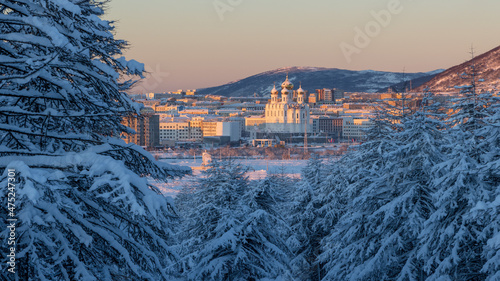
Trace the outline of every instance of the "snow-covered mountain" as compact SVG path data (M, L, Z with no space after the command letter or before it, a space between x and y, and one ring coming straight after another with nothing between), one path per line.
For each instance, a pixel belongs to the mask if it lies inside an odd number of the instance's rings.
M371 70L355 71L333 68L299 67L288 67L265 72L223 85L198 90L202 94L210 94L226 96L251 96L255 93L262 95L268 95L273 87L275 81L278 87L285 79L287 72L291 82L298 88L301 81L302 87L310 92L314 92L315 89L326 88L338 88L350 92L376 92L394 85L406 80L414 80L413 86L415 87L430 80L436 73L436 71L424 73L404 73L375 71Z
M474 59L450 68L436 76L428 82L415 89L415 91L421 91L427 86L432 92L459 92L454 86L460 86L470 84L470 80L464 79L460 75L464 73L471 73L470 68L473 63L478 73L477 80L483 79L485 82L479 82L478 84L480 88L488 90L498 89L500 85L500 46L489 51L474 58Z

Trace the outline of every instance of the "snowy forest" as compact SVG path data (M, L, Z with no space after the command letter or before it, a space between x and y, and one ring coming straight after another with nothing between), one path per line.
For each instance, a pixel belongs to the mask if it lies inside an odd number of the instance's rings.
M165 197L146 178L171 182L191 171L159 162L141 147L125 143L119 136L133 131L120 123L125 115L139 114L140 108L126 94L144 75L144 65L121 56L128 43L115 38L113 23L102 19L107 0L0 0L0 194L1 280L490 280L500 280L500 114L498 93L478 91L480 72L472 63L468 73L461 74L469 85L460 87L461 95L449 104L439 104L429 88L418 111L402 106L381 104L373 121L375 125L367 133L368 141L351 149L340 158L328 161L313 156L303 170L301 180L294 180L278 174L251 181L246 176L247 168L230 161L213 161L193 185L184 187L176 198ZM8 226L13 218L17 219L14 232Z

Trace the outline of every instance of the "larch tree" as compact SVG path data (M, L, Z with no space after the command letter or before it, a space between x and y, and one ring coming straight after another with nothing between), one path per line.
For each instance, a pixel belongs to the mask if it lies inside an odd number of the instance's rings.
M323 235L315 228L318 217L318 210L321 202L318 198L318 193L321 185L324 179L325 172L322 166L322 160L313 155L302 172L302 179L296 185L291 197L291 201L289 215L289 222L291 229L291 234L287 242L293 252L294 256L291 262L292 268L296 277L301 280L315 280L319 278L321 270L321 266L318 262L318 257L320 253L320 242Z
M334 196L343 200L331 198L322 209L329 209L334 222L328 235L322 240L323 250L320 259L324 264L326 273L323 280L396 280L404 274L404 270L411 271L419 265L409 259L410 253L416 248L415 239L429 212L425 210L432 207L430 192L427 188L432 165L441 161L440 147L442 139L434 121L423 111L413 114L408 108L407 100L394 99L394 105L382 106L377 110L374 126L368 130L368 141L346 155L339 163L346 171L336 172L331 179L337 187L329 188ZM415 278L411 275L404 278Z
M472 219L484 221L484 228L482 232L481 237L486 240L486 244L483 249L483 256L485 263L481 271L487 276L486 280L491 281L500 279L500 106L497 102L493 107L493 114L485 119L486 126L481 129L480 135L484 137L484 147L480 147L483 152L483 158L484 164L481 170L483 180L489 183L492 188L489 200L478 202L471 212Z
M290 230L286 220L280 212L280 206L283 202L279 179L274 176L269 176L262 180L251 182L243 197L244 211L245 218L242 225L242 232L246 239L250 254L248 259L250 264L256 269L254 275L249 277L258 280L293 280L290 264L292 254L286 242L287 234Z
M168 278L168 271L177 256L170 246L174 242L170 224L176 215L172 202L161 195L144 177L149 176L160 180L184 174L189 170L159 164L139 146L125 144L119 135L132 131L121 124L122 118L131 113L138 113L140 107L131 101L125 93L143 73L143 65L119 56L128 43L114 38L112 23L101 19L107 1L45 0L0 0L0 163L2 188L0 194L2 201L0 219L4 222L8 218L17 218L16 262L16 278L23 280L116 280L121 278L139 280L156 280ZM14 210L7 210L7 179L9 171L15 171L16 198ZM1 238L5 238L10 234L2 227Z
M493 109L494 99L491 93L481 93L477 83L481 82L473 60L468 72L461 75L470 82L466 85L459 87L461 96L453 101L450 107L451 114L448 119L449 125L447 132L448 144L445 148L448 155L447 159L434 167L436 175L433 182L434 193L433 197L436 208L425 223L425 227L419 238L421 245L419 253L421 260L425 261L423 268L429 276L428 280L483 280L488 276L482 271L487 261L484 251L489 239L496 231L485 232L485 227L491 220L492 216L486 212L482 212L486 216L478 216L478 206L482 206L493 201L494 194L498 188L498 182L492 181L485 176L485 166L491 165L488 159L490 145L486 141L495 141L484 130L487 126L487 120Z
M348 185L347 177L343 172L348 168L344 166L344 159L341 158L337 161L333 161L326 163L324 168L325 176L320 185L316 195L316 204L317 208L315 221L313 225L313 229L320 240L320 247L317 251L318 255L316 258L316 266L314 272L316 280L321 280L326 274L325 266L328 261L322 258L325 250L323 246L325 241L335 227L339 220L345 212L347 205L349 201L346 195L345 190Z
M264 181L255 186L251 186L245 174L247 169L232 162L223 162L213 161L211 165L197 180L195 186L185 188L177 201L180 207L183 231L180 235L182 256L180 269L182 276L190 280L290 280L288 265L289 252L286 247L281 229L286 228L283 221L275 210L273 192L271 188L276 184L269 180Z

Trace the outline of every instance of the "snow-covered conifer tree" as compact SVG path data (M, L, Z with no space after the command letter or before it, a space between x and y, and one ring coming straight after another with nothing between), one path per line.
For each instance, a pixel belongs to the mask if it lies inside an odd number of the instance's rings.
M436 190L433 196L436 209L425 223L424 228L419 238L421 245L419 253L420 259L425 261L423 269L430 275L428 280L439 280L443 279L456 280L483 280L480 271L484 263L481 254L485 241L480 235L484 226L482 221L473 219L469 216L472 209L479 202L484 202L489 199L488 184L483 181L479 175L480 163L470 155L474 154L472 142L473 138L466 136L470 133L464 134L460 133L453 138L448 159L434 167L435 174L440 176L435 177L432 184Z
M344 173L349 183L346 187L345 194L350 198L354 198L362 190L370 184L372 179L379 175L379 171L385 164L388 160L388 153L395 150L398 146L398 141L394 136L395 132L399 130L397 117L394 116L396 109L389 109L389 105L383 101L379 101L375 109L375 117L370 120L374 123L366 132L366 137L367 141L351 149L347 155L343 159L345 169Z
M486 244L483 250L483 256L485 263L481 271L487 276L486 280L491 281L500 279L500 109L498 103L493 106L497 108L491 111L497 111L485 119L486 126L481 129L480 135L484 137L484 147L479 148L484 151L483 158L484 165L481 170L483 180L491 184L491 195L488 201L484 202L478 202L476 206L472 209L471 214L472 219L483 221L485 226L481 235L486 240Z
M291 263L292 268L296 277L301 280L313 280L318 279L321 271L320 265L317 261L320 251L320 242L322 237L315 227L317 219L317 212L320 207L317 195L325 175L321 160L313 155L302 172L302 180L297 183L291 198L291 203L289 215L289 223L291 227L291 234L287 242L294 253L294 257Z
M420 236L421 248L419 252L420 257L424 262L424 269L429 275L429 280L440 280L444 279L459 280L484 280L488 275L493 276L492 268L485 265L492 252L483 253L488 247L488 240L497 232L493 218L483 207L487 205L491 206L498 189L498 183L495 179L494 173L489 173L487 167L491 167L491 146L487 141L496 141L489 134L491 127L487 129L487 121L494 111L495 98L489 93L480 94L477 86L478 78L474 63L470 68L470 72L462 75L469 80L471 84L461 87L462 97L455 100L452 105L453 113L449 118L450 128L448 134L450 144L447 148L448 156L446 161L435 166L434 170L439 176L434 179L433 185L436 190L433 196L436 209L425 223L425 227Z
M322 181L316 193L315 204L317 208L315 212L316 216L313 226L314 231L320 240L320 249L317 251L319 255L316 258L316 266L314 270L315 279L311 280L321 280L326 274L325 267L326 261L321 259L321 256L324 251L322 247L323 241L333 230L345 211L349 197L345 191L348 184L347 178L344 173L346 169L343 162L344 158L338 161L334 161L325 164L324 171L325 177Z
M257 280L261 279L276 280L293 280L290 264L291 253L285 240L286 234L290 231L286 221L280 211L279 205L283 202L279 185L279 181L275 176L270 176L263 180L251 183L244 196L242 204L246 205L244 211L245 218L242 225L242 232L250 241L252 254L249 258L250 263L257 269L255 275L249 276Z
M321 258L327 262L328 273L325 280L423 280L424 276L416 252L418 248L418 236L423 227L424 222L433 210L430 185L434 165L442 162L444 157L441 151L443 140L441 129L443 124L436 115L425 108L402 119L401 130L393 136L400 145L394 151L385 153L388 159L379 170L377 176L372 176L371 184L362 189L357 197L351 201L346 214L341 218L331 235L324 240L325 253ZM427 93L423 103L427 104L431 99L431 94Z
M245 168L232 162L220 162L214 161L198 180L196 185L185 189L177 201L180 206L184 231L181 235L182 271L187 280L276 280L289 280L288 259L288 252L280 231L284 228L283 221L275 211L271 187L272 181L266 180L254 187L249 186Z
M4 222L8 216L18 218L16 247L18 267L17 277L23 280L113 280L119 279L156 280L168 278L167 270L177 258L170 246L173 241L170 224L175 215L172 203L164 197L141 176L150 176L159 179L181 175L187 171L156 163L152 157L139 147L125 144L119 137L122 132L130 132L121 123L123 116L138 112L139 108L123 92L134 84L135 80L124 81L120 78L142 76L143 65L119 56L128 43L114 38L112 23L100 19L106 1L42 0L0 0L0 120L0 163L2 187L0 193L2 200L0 219ZM7 178L9 170L14 170L17 191L15 212L7 212ZM8 234L3 228L0 234L3 240Z

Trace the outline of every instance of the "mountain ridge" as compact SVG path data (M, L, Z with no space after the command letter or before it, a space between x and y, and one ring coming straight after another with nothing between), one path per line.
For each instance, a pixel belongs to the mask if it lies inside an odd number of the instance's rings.
M499 46L489 51L479 55L466 62L456 65L438 74L429 81L414 89L415 92L423 91L426 87L427 88L434 92L451 92L458 93L459 91L456 87L462 86L470 84L470 79L462 79L461 74L466 73L471 73L470 68L473 63L477 71L477 76L478 88L491 91L500 87L500 46ZM484 79L484 83L480 82L479 79Z
M210 94L215 95L239 97L250 96L256 93L262 96L267 96L273 87L274 82L279 86L285 79L288 73L289 79L294 84L296 90L302 81L302 87L309 92L313 92L317 89L326 88L337 88L349 92L376 92L394 85L406 79L413 80L424 77L433 76L440 70L436 70L429 72L408 73L394 72L389 72L370 70L364 70L358 71L335 68L315 67L295 67L284 67L259 73L239 80L233 81L223 85L213 87L198 89L198 92L205 95Z

